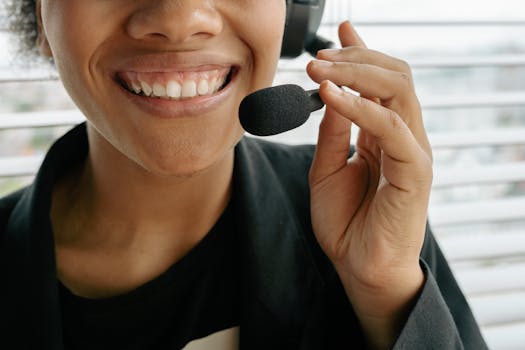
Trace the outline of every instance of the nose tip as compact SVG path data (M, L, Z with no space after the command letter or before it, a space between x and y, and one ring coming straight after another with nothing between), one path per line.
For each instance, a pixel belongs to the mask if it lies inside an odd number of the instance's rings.
M130 17L126 26L126 30L129 36L137 40L146 41L158 41L174 43L185 43L189 41L209 38L217 35L223 30L223 23L222 18L218 10L207 0L162 0L160 1L148 1L146 5L136 10Z

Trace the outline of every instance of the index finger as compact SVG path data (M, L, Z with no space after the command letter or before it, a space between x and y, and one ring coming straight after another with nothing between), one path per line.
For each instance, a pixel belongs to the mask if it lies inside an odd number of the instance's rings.
M403 163L410 164L418 164L422 159L422 155L426 154L409 127L399 115L393 111L369 100L344 91L328 80L321 83L320 94L326 105L332 108L342 116L353 122L362 129L366 131L375 137L381 149L391 158Z

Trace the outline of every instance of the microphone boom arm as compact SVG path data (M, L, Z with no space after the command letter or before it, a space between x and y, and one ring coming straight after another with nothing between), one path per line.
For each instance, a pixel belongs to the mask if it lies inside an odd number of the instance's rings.
M319 89L313 89L315 90L310 90L306 91L307 96L308 94L309 100L309 108L311 112L317 111L323 108L325 104L324 103L321 98L319 94Z

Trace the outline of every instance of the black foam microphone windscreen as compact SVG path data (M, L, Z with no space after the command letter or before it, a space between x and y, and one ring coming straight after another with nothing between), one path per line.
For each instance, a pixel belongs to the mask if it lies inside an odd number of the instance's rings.
M241 124L246 131L254 135L261 136L266 136L278 134L295 128L305 123L312 112L321 109L324 105L319 95L317 90L305 91L301 86L290 84L267 88L257 91L247 96L241 103L239 110L239 116Z

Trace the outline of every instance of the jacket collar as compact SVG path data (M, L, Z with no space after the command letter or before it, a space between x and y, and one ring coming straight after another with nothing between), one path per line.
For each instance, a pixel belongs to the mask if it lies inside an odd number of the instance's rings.
M260 327L275 322L292 330L298 330L312 301L312 295L319 293L321 277L308 251L302 232L304 219L298 215L288 189L281 183L279 171L285 169L276 169L269 155L257 140L245 138L237 145L234 178L235 190L234 200L237 205L235 213L241 253L241 279L242 283L241 324L245 335L256 332L263 337ZM13 329L10 335L20 343L21 339L15 329L34 335L28 341L34 344L49 344L61 349L60 305L53 240L49 215L51 204L52 186L63 172L87 156L88 146L85 124L81 124L70 131L51 147L32 185L26 189L13 210L0 249L4 279L6 297L0 299L0 309L5 310L2 322L10 322L6 329Z

